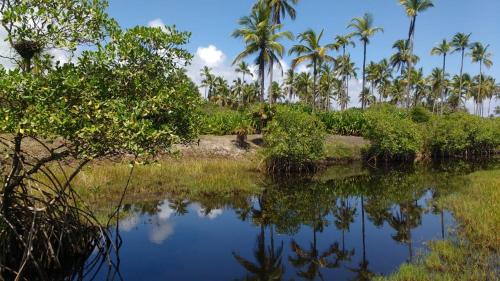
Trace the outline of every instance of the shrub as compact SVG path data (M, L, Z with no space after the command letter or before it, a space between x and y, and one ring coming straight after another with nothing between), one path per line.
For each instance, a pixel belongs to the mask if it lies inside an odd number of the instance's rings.
M327 112L317 114L324 124L328 132L332 134L336 134L354 136L360 136L366 126L366 119L363 112L359 109L350 109L345 111Z
M436 117L428 127L429 135L427 141L430 150L434 156L460 156L467 157L475 155L488 154L500 145L500 122L496 119L485 119L465 113L459 112L447 115Z
M373 143L368 152L367 156L375 157L387 161L414 159L421 151L423 146L423 139L420 127L412 121L404 111L392 106L386 105L372 108L365 113L367 125L363 135Z
M262 131L272 119L273 116L275 112L275 108L266 103L260 103L252 105L248 110L247 114L250 119L254 125L255 126L255 130L257 133L261 133Z
M219 111L215 111L210 114L203 114L201 122L201 134L220 135L226 135L235 134L238 129L251 123L251 121L247 115L243 113L238 111L228 110L223 110Z
M413 108L410 113L412 120L417 123L425 123L429 121L432 117L432 113L424 107L420 106L416 106L418 107Z
M303 111L284 106L280 106L271 122L264 132L264 140L266 147L264 151L266 159L266 167L268 172L275 173L292 172L296 171L301 172L309 170L314 167L314 161L322 157L324 150L325 131L324 126L320 120L314 115L309 114Z

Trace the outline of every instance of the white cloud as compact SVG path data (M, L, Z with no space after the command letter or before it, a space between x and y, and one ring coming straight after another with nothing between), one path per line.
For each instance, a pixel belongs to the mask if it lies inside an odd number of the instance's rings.
M12 68L14 65L14 61L8 58L13 58L14 56L14 51L10 46L10 44L6 41L7 35L7 34L6 30L2 27L0 27L0 64L7 69Z
M200 58L205 65L209 67L217 67L221 65L225 60L225 55L222 51L218 49L213 45L209 45L208 47L199 47L196 52L196 56Z
M174 233L174 228L173 224L168 223L164 223L162 224L153 224L151 230L149 234L149 240L153 243L157 244L161 244L169 237Z
M121 221L120 222L119 224L120 228L121 231L128 232L134 229L138 226L140 220L138 215L133 215L135 216L128 217Z
M164 201L159 208L160 208L160 210L157 214L158 218L161 220L168 220L175 212L171 207L170 209L169 203L168 201Z
M148 26L150 27L154 27L155 28L160 27L163 31L167 31L165 27L165 23L159 17L148 22Z
M216 218L221 215L222 215L223 211L222 209L214 209L210 210L207 214L207 210L206 209L199 206L197 206L197 213L199 217L204 218L208 218L211 220L215 219Z

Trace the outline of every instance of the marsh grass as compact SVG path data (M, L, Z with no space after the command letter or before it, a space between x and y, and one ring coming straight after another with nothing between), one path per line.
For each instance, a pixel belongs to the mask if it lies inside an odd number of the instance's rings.
M429 248L430 252L414 264L405 264L394 274L386 278L381 278L377 280L406 281L435 280L500 280L500 261L499 257L500 245L500 200L500 170L476 172L468 176L470 185L461 188L456 192L440 199L439 204L451 210L459 223L458 236L456 241L438 241L430 243Z
M188 197L197 197L205 195L215 194L231 196L238 193L255 193L260 191L259 182L260 174L251 160L240 159L236 160L221 158L183 158L179 160L173 159L161 160L157 163L145 165L136 165L131 180L127 194L127 198L144 199L156 197L163 194L176 194ZM128 163L102 163L89 166L78 175L73 184L79 194L90 202L112 202L117 200L123 190L131 168Z

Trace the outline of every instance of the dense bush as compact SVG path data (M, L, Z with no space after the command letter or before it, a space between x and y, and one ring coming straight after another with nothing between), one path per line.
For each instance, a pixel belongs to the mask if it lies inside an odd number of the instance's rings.
M414 122L419 123L425 123L431 120L432 117L432 113L424 107L420 106L416 106L418 107L413 108L410 112L411 117Z
M325 112L319 113L318 115L321 120L324 124L328 133L335 134L355 136L361 136L366 126L366 119L363 112L359 109L350 109L345 111Z
M325 129L321 121L314 115L309 114L301 110L281 106L279 106L273 119L265 130L264 135L264 142L266 146L264 152L266 159L266 165L268 172L277 173L297 171L306 171L313 167L313 162L322 157L324 151Z
M201 134L218 135L227 135L236 134L236 132L244 126L246 127L253 122L246 113L238 111L228 110L222 110L220 111L214 111L209 114L205 113L202 117L201 126Z
M429 135L427 141L428 148L434 156L461 156L465 157L489 154L493 150L500 146L500 123L499 119L485 119L465 113L452 113L452 114L441 116L436 116L431 123L428 128Z
M372 145L367 154L368 156L387 161L402 160L407 160L414 159L422 150L424 141L422 136L421 127L414 123L405 111L396 108L391 106L381 106L372 108L365 113L367 125L364 131L363 136L371 141Z

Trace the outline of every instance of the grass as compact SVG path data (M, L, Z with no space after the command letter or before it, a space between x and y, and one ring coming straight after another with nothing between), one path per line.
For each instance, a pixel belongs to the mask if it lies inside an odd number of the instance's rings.
M156 197L160 194L177 194L189 197L195 197L213 193L230 196L237 193L254 193L260 191L257 179L261 176L252 161L243 159L235 160L220 158L183 158L179 160L171 159L165 159L153 164L135 166L127 193L127 197ZM102 163L89 166L79 174L72 184L83 198L91 202L114 201L120 198L129 176L131 167L124 163Z
M381 277L377 280L402 281L439 280L500 280L500 232L500 170L475 172L467 177L470 181L470 185L462 188L456 192L440 200L439 204L450 209L459 223L458 236L456 241L437 241L430 244L430 251L428 255L424 256L416 263L402 265L398 271L389 277Z
M325 158L335 160L362 160L362 153L363 149L369 145L369 142L361 138L357 137L351 137L331 135L327 137L325 144Z

